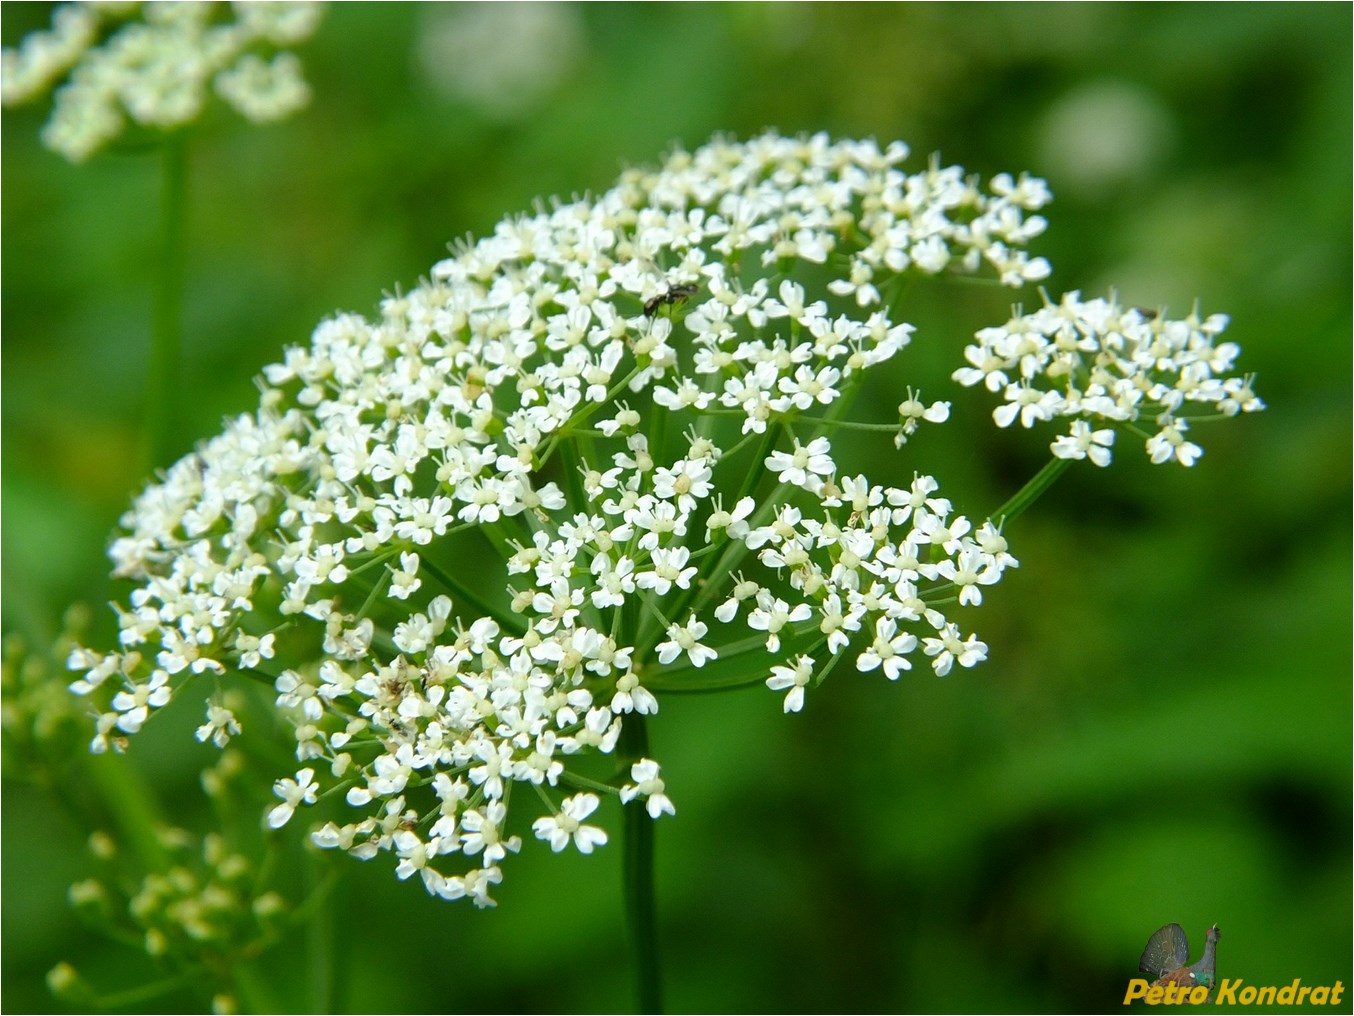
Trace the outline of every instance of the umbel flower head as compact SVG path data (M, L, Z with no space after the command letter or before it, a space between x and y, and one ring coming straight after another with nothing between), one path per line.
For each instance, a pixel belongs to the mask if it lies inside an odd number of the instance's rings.
M401 879L417 874L431 894L489 905L503 859L521 847L507 808L533 808L530 831L553 849L590 852L608 839L596 822L601 793L640 802L654 818L675 811L656 759L628 758L612 783L597 758L616 754L623 726L658 710L657 691L763 681L794 712L839 663L895 681L914 668L942 675L982 662L988 650L961 618L1015 562L996 523L960 513L925 472L900 482L839 469L838 447L854 427L845 410L868 371L904 352L915 330L890 310L904 280L949 273L986 273L1013 287L1048 276L1049 265L1023 249L1045 227L1043 181L1000 174L985 188L953 166L904 171L905 145L768 135L674 154L658 172L629 171L606 193L502 221L490 237L461 247L412 292L385 299L378 320L338 315L263 373L261 402L140 494L111 553L117 575L132 581L117 652L75 651L76 690L99 704L94 751L118 748L166 703L231 673L267 681L295 731L299 771L277 780L269 825L283 826L325 796L342 812L313 833L316 842L364 858L393 853ZM1087 370L1137 370L1144 386L1160 364L1132 356L1106 367L1091 346L1103 336L1084 313L1049 323L1052 346L1072 345L1086 363L1042 370L1088 393ZM908 389L891 432L899 445L948 417L949 404ZM241 731L234 712L212 697L197 737L222 746ZM976 358L987 377L1019 349ZM1017 355L1011 384L1032 383ZM1192 330L1191 362L1207 360Z
M251 122L281 120L305 105L310 96L296 56L285 49L311 36L323 9L320 3L238 2L227 3L193 2L82 2L57 5L50 31L30 33L17 48L0 53L0 92L7 107L36 98L64 79L56 91L53 114L41 133L45 145L78 163L119 135L129 120L148 129L173 130L194 121L202 111L209 88Z
M1112 299L1083 300L1073 292L1054 304L1045 294L1045 306L1033 314L1019 314L1004 326L982 329L964 353L970 366L954 371L953 379L967 386L983 384L1006 401L993 412L995 423L1006 428L1018 419L1025 428L1058 417L1072 418L1069 432L1052 442L1053 455L1068 459L1089 459L1099 466L1108 466L1115 425L1132 426L1147 418L1157 429L1151 434L1138 429L1154 464L1175 460L1189 467L1203 451L1185 437L1189 424L1182 411L1188 407L1210 406L1222 418L1265 408L1252 389L1252 378L1226 377L1241 349L1234 343L1214 343L1229 321L1220 313L1201 320L1196 309L1184 320L1165 320L1157 311L1121 307ZM1093 432L1090 421L1112 425Z

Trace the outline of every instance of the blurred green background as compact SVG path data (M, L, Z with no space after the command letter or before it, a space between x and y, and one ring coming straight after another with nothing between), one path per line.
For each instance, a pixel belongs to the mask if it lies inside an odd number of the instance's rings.
M800 4L416 5L336 4L301 54L315 98L296 119L261 129L220 113L190 138L185 359L179 381L179 454L257 401L252 377L336 309L371 312L382 293L412 286L457 237L484 233L540 196L605 190L623 166L655 162L670 146L769 128L908 140L918 167L932 151L983 175L1027 169L1051 181L1050 232L1033 245L1055 265L1049 290L1102 294L1113 284L1127 303L1225 313L1269 411L1197 431L1207 453L1195 469L1150 467L1134 443L1121 441L1113 470L1074 469L1007 533L1022 565L993 590L973 623L992 649L986 665L941 680L921 671L896 684L842 670L793 717L765 690L665 700L650 735L679 814L658 826L658 884L669 1008L678 1012L1116 1011L1149 934L1165 922L1182 923L1198 950L1210 922L1222 926L1218 973L1254 984L1351 982L1350 6L1343 4ZM158 163L153 153L104 153L74 168L37 144L46 106L5 111L3 122L3 627L37 648L51 643L72 600L92 604L108 639L105 540L145 473L138 451L155 252ZM392 877L389 863L338 860L344 879L332 909L338 956L329 1006L338 1011L626 1011L631 1005L621 913L618 843L589 859L528 846L508 864L496 912L436 902ZM155 975L145 956L85 929L66 904L66 887L92 870L84 841L97 816L59 810L139 770L175 823L212 827L196 774L212 754L191 739L196 707L161 717L125 760L84 758L82 728L67 755L34 760L8 732L3 797L3 975L5 1011L61 1011L42 978L62 958L106 988ZM947 490L970 515L994 508L1042 464L1050 434L995 433L986 392L941 388L975 327L1005 320L1009 291L953 286L918 287L918 337L879 392L928 378L927 396L953 398L956 418L926 451ZM260 961L281 1011L313 1007L295 942ZM46 5L3 5L5 46L50 19ZM875 479L907 480L914 460L879 448ZM125 1008L200 1009L205 999L185 993Z

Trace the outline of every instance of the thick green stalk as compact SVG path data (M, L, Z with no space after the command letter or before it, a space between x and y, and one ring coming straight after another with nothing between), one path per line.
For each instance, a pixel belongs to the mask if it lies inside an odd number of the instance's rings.
M999 527L1003 527L1007 521L1013 520L1041 496L1072 463L1072 459L1053 458L1013 496L988 517Z
M164 138L161 159L160 232L150 351L146 384L146 411L143 454L148 471L169 464L173 455L178 403L175 393L180 389L184 271L186 183L186 144L182 133Z
M654 822L648 815L644 804L637 798L624 807L623 888L631 946L637 1013L661 1013L661 975L658 943L654 883ZM621 756L629 763L648 757L647 733L644 717L638 713L630 713L624 719L621 738Z
M307 879L310 885L312 913L303 925L308 965L308 1001L312 1012L334 1012L335 956L335 912L334 901L328 888L332 885L320 871L313 851L307 855Z

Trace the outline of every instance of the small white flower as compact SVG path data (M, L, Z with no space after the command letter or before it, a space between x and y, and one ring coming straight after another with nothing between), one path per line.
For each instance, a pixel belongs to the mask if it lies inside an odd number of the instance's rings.
M750 598L758 596L762 588L757 582L748 580L739 573L734 576L734 583L730 597L715 610L715 618L724 623L731 623L737 615L738 608L742 602Z
M683 625L672 624L667 628L668 641L656 645L659 662L664 665L672 663L680 654L686 653L692 665L698 668L703 666L706 662L717 658L718 653L698 641L709 632L707 626L693 616Z
M781 483L788 483L815 492L821 489L823 479L833 474L837 468L831 456L831 445L825 437L815 438L808 446L802 446L796 441L792 452L774 452L765 460L768 469L779 474L778 478Z
M876 624L876 636L870 647L858 657L857 667L862 673L882 667L888 680L897 680L901 671L911 669L911 664L906 655L916 647L917 641L915 636L907 632L898 633L896 621L889 617L881 617Z
M651 818L657 819L662 814L675 815L675 808L664 792L665 786L664 782L659 776L659 764L650 759L642 759L631 766L631 779L635 783L626 785L619 791L622 804L628 804L637 797L648 798L646 808Z
M495 800L478 809L468 809L463 813L461 821L463 832L461 836L462 849L467 856L482 854L482 867L492 868L510 852L517 852L520 848L520 837L514 836L504 838L501 831L506 815L506 806L500 801Z
M246 54L231 68L217 75L214 83L217 93L245 118L255 122L269 122L283 119L305 106L310 99L310 91L302 77L299 59L292 53L278 53L270 63L255 54Z
M643 715L655 714L658 709L658 702L651 692L641 686L637 677L632 671L617 679L616 692L609 705L610 710L615 713L637 712Z
M932 666L938 676L946 676L955 662L968 669L986 658L988 646L971 635L961 640L959 629L952 623L948 623L940 630L939 637L928 637L923 640L923 651L929 656L933 656Z
M732 511L724 511L722 497L716 496L714 507L706 521L707 535L707 543L717 532L724 531L733 539L741 539L749 532L749 526L746 520L756 507L755 501L749 496L741 497Z
M827 636L827 649L833 656L849 646L850 634L860 630L860 623L863 612L858 606L844 613L840 595L834 592L826 597L820 607L823 620L820 625L820 631Z
M779 633L786 625L808 620L812 614L812 610L807 603L799 603L792 607L785 600L771 596L763 592L758 597L758 606L750 613L747 623L751 629L767 632L767 651L774 653L779 651L780 645Z
M240 734L242 729L235 715L229 708L214 702L209 702L207 706L207 723L198 727L195 733L197 740L204 742L210 740L217 748L224 748L232 736Z
M959 588L959 604L964 605L978 605L982 603L981 585L991 585L1001 578L1001 570L992 563L989 557L975 546L961 550L957 561L943 560L935 566L938 577L953 583Z
M1185 466L1192 466L1203 452L1202 448L1186 439L1184 435L1189 426L1182 420L1169 420L1159 433L1148 440L1147 447L1152 463L1159 464L1175 459Z
M272 659L275 653L276 634L268 633L261 637L250 635L242 631L237 634L234 647L239 656L239 664L242 669L251 669L256 668L266 659Z
M917 430L920 422L941 423L949 419L951 404L947 401L937 401L928 406L921 402L917 394L909 387L907 391L908 398L899 404L900 430L895 439L895 446L900 448Z
M406 599L421 587L422 581L417 574L420 562L418 554L414 552L403 552L400 556L400 565L399 569L391 568L392 580L390 590L390 595L398 599Z
M156 670L148 682L132 685L129 690L120 692L112 698L112 707L121 714L117 720L117 728L126 733L137 733L148 717L151 710L161 708L170 701L171 691L168 685L169 674L162 670Z
M584 854L590 854L596 846L606 845L608 838L606 832L597 826L583 825L583 820L593 813L601 803L595 794L585 792L566 799L562 802L559 814L538 818L533 824L533 830L538 838L549 842L553 851L557 853L563 850L572 838L577 849Z
M267 819L268 827L275 829L280 828L289 821L297 807L302 804L315 804L319 787L314 782L314 769L305 768L296 772L295 779L287 778L280 779L274 783L274 792L283 802L270 811Z
M689 588L692 579L697 573L697 567L684 567L690 557L690 550L684 546L666 549L658 548L653 550L650 568L639 573L636 577L635 584L641 589L651 589L660 595L665 595L675 586L682 589Z
M806 655L800 655L793 662L793 666L773 666L770 677L765 682L768 688L774 691L787 690L783 706L784 712L800 712L804 703L804 689L812 678L814 661Z
M1089 424L1082 420L1075 420L1071 425L1070 434L1057 437L1050 448L1055 456L1066 459L1084 459L1089 457L1096 466L1107 467L1112 459L1110 449L1114 440L1114 431L1109 429L1092 430Z

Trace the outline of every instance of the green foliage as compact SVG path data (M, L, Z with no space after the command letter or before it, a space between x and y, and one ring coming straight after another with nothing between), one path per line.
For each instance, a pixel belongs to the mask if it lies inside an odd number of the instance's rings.
M303 55L314 102L294 120L262 129L221 118L188 138L187 284L175 456L257 401L250 378L336 308L372 312L377 294L411 284L455 237L482 232L537 197L608 186L620 165L653 162L666 145L770 127L897 138L980 172L1023 166L1051 181L1056 228L1032 247L1054 262L1056 288L1096 293L1114 278L1126 302L1226 312L1271 411L1209 431L1205 458L1192 471L1150 468L1124 445L1109 472L1073 467L1008 533L1021 564L988 599L980 627L993 659L943 680L917 672L895 685L845 676L790 718L764 689L719 696L668 696L651 732L680 815L659 829L657 887L669 1006L675 1011L1099 1011L1117 1005L1151 931L1176 921L1195 939L1220 924L1219 975L1260 983L1350 983L1350 865L1350 9L1342 5L600 5L581 8L581 55L535 102L506 119L440 93L417 56L441 5L336 4ZM66 604L84 600L112 642L103 542L135 486L154 279L158 166L153 152L105 152L77 169L37 145L42 112L22 108L3 118L4 628L40 648L57 641ZM253 959L251 1005L283 1011L443 1011L469 1006L503 1011L627 1009L618 848L588 858L526 850L492 914L438 903L383 868L339 859L339 886L278 949ZM126 759L88 759L88 731L14 685L25 662L7 652L5 710L24 705L31 741L6 723L3 809L6 1009L37 1012L90 1006L52 997L43 978L63 958L101 992L162 976L139 952L83 930L65 892L91 872L87 836L100 827L129 852L155 852L97 808L108 799L202 835L218 821L194 779L209 751L183 735L201 720L182 711L157 717ZM956 421L934 440L956 442L941 482L994 509L1045 460L1044 440L990 429L984 392L954 392ZM1002 318L1007 292L953 286L927 298L916 322L936 345L899 361L898 386L945 375L977 325ZM211 988L123 1004L134 1011L201 1009ZM5 46L43 19L13 3L3 9ZM1133 145L1117 162L1102 159L1119 132ZM26 666L60 680L60 656ZM291 859L305 892L322 878Z

